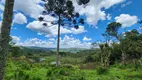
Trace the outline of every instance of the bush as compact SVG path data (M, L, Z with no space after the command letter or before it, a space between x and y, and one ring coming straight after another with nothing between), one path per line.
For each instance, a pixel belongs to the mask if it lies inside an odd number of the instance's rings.
M90 62L94 62L96 60L93 58L94 57L90 55L86 57L84 61L86 63Z
M59 73L61 75L67 75L69 74L65 71L67 70L60 70Z
M20 62L22 63L18 63L21 65L18 65L22 68L20 69L30 70L31 68L31 66L25 61Z
M67 80L87 80L83 77L69 77L69 79Z
M73 74L74 70L75 69L72 69L64 67L57 68L55 67L50 67L50 70L49 68L46 74L46 77L51 77L49 78L53 77L52 78L56 76L58 76L58 78L63 78L65 76L69 76Z
M46 76L51 76L52 72L53 71L49 69L46 74Z
M43 80L39 77L35 77L31 80Z
M15 79L13 80L29 80L30 78L29 74L26 74L23 70L19 70L19 71L15 73L13 78Z
M100 75L108 73L108 69L102 67L98 67L97 70L97 74Z
M74 66L69 64L64 64L66 65L62 65L60 66L66 68L70 69L74 68Z

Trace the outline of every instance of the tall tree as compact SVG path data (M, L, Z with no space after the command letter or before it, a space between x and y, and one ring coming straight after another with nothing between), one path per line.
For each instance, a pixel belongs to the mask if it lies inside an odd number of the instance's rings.
M109 35L114 37L121 42L121 33L119 36L118 31L121 27L121 24L117 22L113 22L111 23L107 26L106 31ZM122 56L122 64L125 64L126 62L126 53L124 49L124 44L121 44L121 48Z
M3 80L5 71L6 61L6 57L8 53L9 42L9 38L10 32L12 21L13 12L14 0L6 0L5 5L5 7L3 17L1 29L0 38L0 80Z
M107 34L116 38L119 40L120 40L118 33L118 31L121 27L121 24L117 22L113 22L111 23L107 26L106 31Z
M58 25L58 31L57 46L57 52L56 61L56 65L58 68L59 60L59 56L60 40L60 27L62 26L75 27L73 28L78 29L79 27L79 25L83 25L84 23L84 19L79 17L81 15L73 10L76 8L73 6L73 2L70 0L44 0L42 1L46 2L45 7L45 12L44 10L42 14L45 15L52 15L50 16L54 17L58 19L55 21L48 21L43 18L45 17L39 17L39 21L44 21L43 25L46 27L51 27L53 26L48 26L47 22L51 22L52 25ZM88 3L90 1L88 0L78 0L79 5L83 5Z

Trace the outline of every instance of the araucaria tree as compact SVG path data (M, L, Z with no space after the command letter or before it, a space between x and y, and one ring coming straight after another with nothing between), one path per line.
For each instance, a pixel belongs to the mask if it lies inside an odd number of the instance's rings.
M12 21L13 12L14 0L6 0L5 5L5 9L4 10L2 23L0 37L0 80L3 80L5 71L6 59L6 55L8 54L9 40L10 31L11 27Z
M80 28L79 27L79 25L83 25L84 23L84 19L82 18L80 18L80 14L76 12L75 11L75 7L73 6L73 2L70 0L43 0L45 3L45 11L43 11L42 15L49 15L57 19L56 21L52 21L48 20L50 21L45 20L43 16L39 17L39 21L43 21L44 23L42 24L46 27L51 27L53 26L49 26L47 23L47 22L51 22L52 25L58 25L58 32L57 47L57 52L56 61L56 65L58 68L59 60L59 55L60 39L60 28L61 26L74 27L76 29ZM77 0L78 4L80 5L84 5L88 3L90 1L88 0Z

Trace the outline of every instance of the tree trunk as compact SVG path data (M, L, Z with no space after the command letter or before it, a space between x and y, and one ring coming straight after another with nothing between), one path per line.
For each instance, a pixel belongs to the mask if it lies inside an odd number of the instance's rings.
M5 4L5 8L4 11L2 24L1 28L0 39L0 80L3 80L4 78L5 71L6 61L6 57L8 53L9 40L10 30L12 22L13 11L14 1L15 0L6 0Z
M126 63L126 56L124 55L126 55L124 51L121 49L122 53L122 64L125 65Z
M101 57L100 61L101 59L101 65L103 65L103 57L102 56L103 52L102 52L100 57Z
M111 54L111 50L109 50L109 53L107 57L107 67L111 66L110 65L110 59L109 59Z
M126 63L126 54L124 50L123 49L124 46L120 46L122 47L120 48L122 53L121 52L122 60L122 64L125 65ZM121 43L121 38L117 36L117 38Z
M57 48L56 61L56 67L60 66L59 65L59 54L60 42L60 21L61 23L60 13L59 15L58 28L58 37L57 44Z

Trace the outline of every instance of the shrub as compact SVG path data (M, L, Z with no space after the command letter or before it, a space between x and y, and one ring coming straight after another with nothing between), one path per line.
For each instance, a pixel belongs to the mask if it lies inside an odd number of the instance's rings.
M65 75L66 71L64 70L60 70L59 73L61 75Z
M39 77L33 77L33 79L31 80L43 80Z
M24 75L24 73L21 69L18 73L18 77L19 75L20 77Z
M79 76L71 76L73 77L69 77L68 80L87 80L83 77Z
M22 70L20 70L15 73L13 78L15 79L13 80L29 80L30 78L29 74L27 74Z
M62 67L70 69L75 67L74 66L69 64L65 64L65 65L60 66Z
M100 75L108 73L108 69L107 69L103 67L99 67L95 70L97 70L97 74Z
M52 70L48 70L46 76L51 76L52 72Z
M30 77L27 73L25 76L25 80L29 80Z
M96 60L93 58L94 57L90 55L86 57L84 61L86 63L90 62L94 62Z
M24 62L20 63L20 65L21 69L30 70L31 67L30 66L28 63L23 61Z
M82 69L92 69L96 68L95 64L93 63L88 63L84 64L80 64L79 68Z

